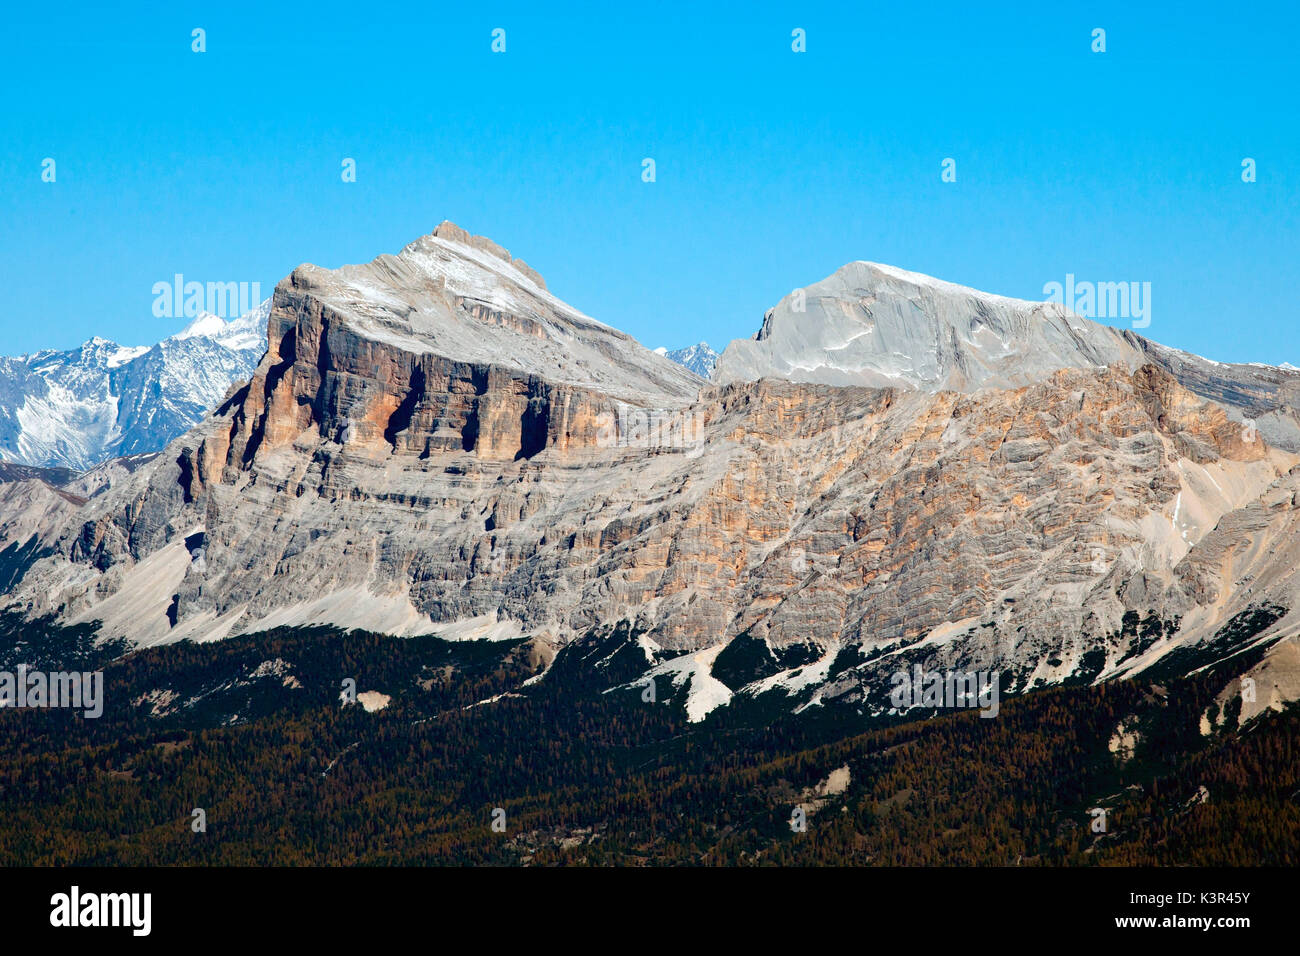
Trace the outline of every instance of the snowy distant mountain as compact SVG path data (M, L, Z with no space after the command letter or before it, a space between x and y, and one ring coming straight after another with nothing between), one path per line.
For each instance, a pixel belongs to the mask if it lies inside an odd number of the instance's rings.
M702 377L706 379L710 377L720 355L705 342L701 342L696 345L681 349L669 350L663 347L654 350L659 354L664 356Z
M0 459L35 466L86 469L109 458L158 451L172 439L186 431L226 394L232 383L248 378L265 352L269 300L243 316L228 322L212 314L200 314L185 330L152 346L123 346L96 336L75 350L46 350L14 358L0 357Z

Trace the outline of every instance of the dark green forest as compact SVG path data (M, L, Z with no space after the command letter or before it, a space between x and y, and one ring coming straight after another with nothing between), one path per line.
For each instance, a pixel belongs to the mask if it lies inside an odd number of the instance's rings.
M969 711L894 724L874 723L846 708L813 707L797 717L762 700L721 708L701 723L689 724L679 698L645 702L637 689L601 693L635 664L581 642L563 651L542 679L524 684L537 668L524 642L458 643L312 628L274 631L203 645L182 643L126 654L121 646L96 647L88 629L68 630L3 620L0 638L7 660L104 670L107 702L99 720L60 710L0 709L0 861L8 865L973 865L1296 865L1300 857L1300 709L1268 714L1239 729L1202 737L1198 719L1229 677L1213 668L1189 678L1053 688L1005 701L996 720ZM344 678L393 700L376 713L339 700ZM1140 730L1136 753L1124 763L1107 746L1121 719ZM813 789L841 766L850 770L847 790L822 796ZM1106 809L1106 832L1093 832L1093 807ZM801 833L790 826L796 804L808 810ZM206 814L206 832L192 826L196 807ZM598 649L603 680L591 679Z

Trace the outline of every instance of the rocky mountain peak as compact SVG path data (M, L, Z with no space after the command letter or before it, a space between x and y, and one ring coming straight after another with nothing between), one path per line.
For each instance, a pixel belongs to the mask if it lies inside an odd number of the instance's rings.
M1128 329L1115 328L1072 313L1057 303L1022 300L981 291L889 265L856 260L821 281L794 291L765 313L760 329L752 339L733 341L718 359L711 379L722 384L770 377L799 382L918 389L928 391L1016 387L1043 380L1059 369L1119 365L1133 371L1149 363L1161 367L1198 396L1220 403L1238 420L1251 420L1271 445L1300 452L1300 373L1280 366L1221 363L1160 345Z
M444 220L434 231L432 236L437 239L455 243L488 253L502 260L524 275L532 282L543 290L548 289L542 276L532 269L521 259L513 258L507 250L489 238L472 234L448 220Z
M666 357L703 378L710 378L717 361L718 353L705 342L701 341L695 345L683 348L670 350L662 347L655 349L656 353Z
M637 343L632 337L592 318L551 294L532 270L495 243L445 222L433 233L415 240L395 255L381 255L370 262L331 270L303 264L277 286L269 324L273 352L286 335L293 334L300 347L318 335L325 335L330 359L347 360L347 352L381 353L406 366L442 361L536 376L546 381L599 392L635 405L676 406L693 399L702 383L695 376Z
M767 313L755 339L734 341L719 358L714 379L723 382L768 377L842 385L898 386L930 390L1017 386L1035 381L1059 368L1103 366L1119 362L1135 369L1145 358L1118 331L1072 314L1054 304L1021 300L990 294L880 263L860 261L849 263L825 279L791 293Z

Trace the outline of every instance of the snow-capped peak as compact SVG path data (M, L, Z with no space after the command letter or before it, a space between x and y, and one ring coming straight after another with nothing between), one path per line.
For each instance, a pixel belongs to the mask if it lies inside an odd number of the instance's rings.
M155 452L197 422L222 397L233 382L249 377L265 350L269 299L241 318L228 322L207 312L196 317L184 330L154 346L122 346L98 335L77 348L65 351L46 350L15 358L0 358L0 377L12 386L0 396L0 454L15 462L43 467L62 466L83 469L120 455Z
M232 348L242 348L253 347L264 340L266 324L270 311L271 300L268 298L244 315L227 321L210 312L201 312L180 332L169 338L174 341L183 341L196 338L210 339Z
M148 346L139 346L137 347L119 347L107 357L106 364L108 368L116 368L126 364L151 350Z
M215 314L201 311L198 316L181 332L171 337L178 340L184 340L198 337L217 338L227 329L227 322Z
M717 361L719 354L706 343L702 341L695 345L680 349L670 350L661 347L654 351L662 355L704 378L710 378Z

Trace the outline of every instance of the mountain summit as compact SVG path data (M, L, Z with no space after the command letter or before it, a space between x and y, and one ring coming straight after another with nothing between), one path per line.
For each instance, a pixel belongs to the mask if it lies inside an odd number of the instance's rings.
M655 350L658 354L664 355L671 360L704 378L710 378L718 358L718 353L703 341L693 346L671 350L664 348L659 348Z
M594 389L639 403L679 404L694 398L702 382L673 363L645 349L630 336L584 314L551 294L539 274L491 240L471 234L447 221L407 246L396 255L381 255L370 263L331 270L303 264L277 290L299 301L309 301L333 335L414 356L437 356L540 376L553 383ZM272 340L287 332L279 313L272 309Z
M846 265L827 278L787 296L765 315L762 327L753 339L732 342L718 361L715 380L723 382L769 377L839 385L893 386L965 390L986 386L1011 387L1033 382L1060 368L1105 366L1119 362L1134 368L1143 362L1142 354L1114 329L1079 318L1054 304L1029 302L986 293L881 264L861 261Z
M825 279L789 294L765 315L760 329L752 339L733 341L719 357L712 377L718 384L769 378L824 384L967 391L988 387L1009 388L1039 382L1060 369L1121 365L1133 371L1148 363L1159 364L1199 395L1220 402L1238 419L1250 418L1273 445L1300 452L1300 372L1283 367L1220 363L1162 346L1131 331L1117 329L1080 316L1055 303L1028 301L991 294L892 266L858 260L843 267Z

